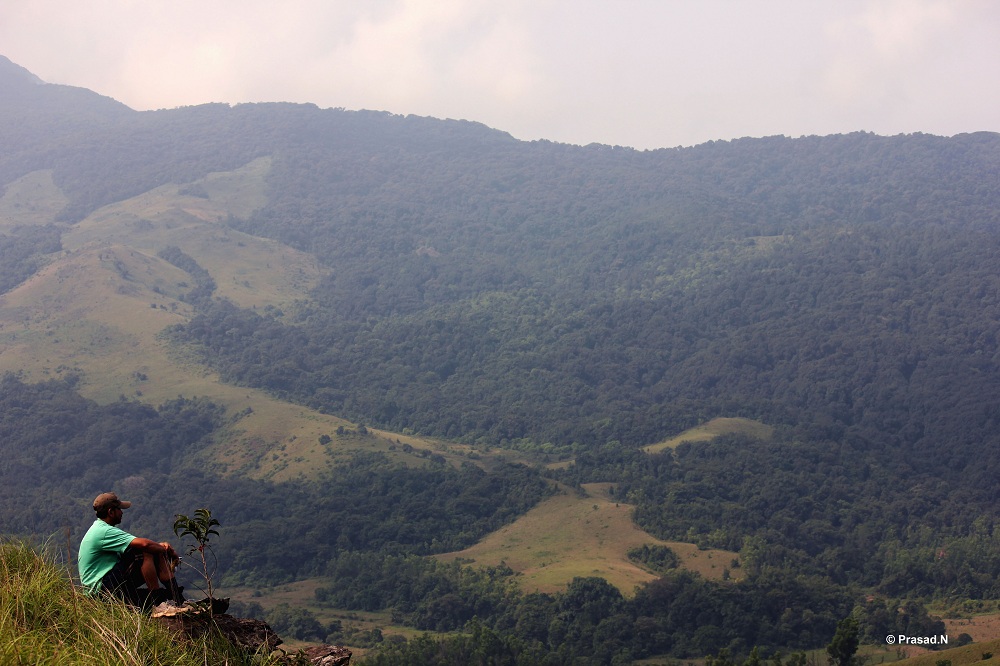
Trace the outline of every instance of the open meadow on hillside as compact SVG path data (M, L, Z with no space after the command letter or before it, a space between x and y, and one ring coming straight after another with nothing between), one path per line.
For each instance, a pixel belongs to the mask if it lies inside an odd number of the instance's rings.
M690 428L681 433L663 441L644 447L644 450L650 453L656 453L661 452L665 449L672 449L682 442L702 442L709 441L721 435L738 433L765 440L769 439L773 433L773 428L765 424L744 418L717 417L701 425Z
M573 578L596 576L604 578L620 589L624 595L633 595L636 587L659 577L627 557L629 549L647 544L666 545L679 556L682 568L696 572L710 580L737 579L741 577L737 553L714 549L699 550L694 544L660 541L635 526L631 518L632 508L607 496L607 484L584 484L582 494L565 488L558 494L544 501L511 524L502 528L468 549L437 556L443 561L457 560L478 567L505 564L520 574L518 580L522 590L550 592L565 589Z

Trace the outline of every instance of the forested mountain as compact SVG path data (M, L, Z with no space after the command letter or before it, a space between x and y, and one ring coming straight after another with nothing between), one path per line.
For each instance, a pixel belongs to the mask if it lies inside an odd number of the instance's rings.
M303 481L290 490L238 477L201 479L208 495L232 507L254 561L234 551L235 576L279 579L334 570L338 551L405 557L460 548L519 514L545 494L543 475L565 483L612 482L615 496L636 506L635 521L654 535L738 551L748 581L710 589L674 573L629 601L582 583L572 591L608 605L587 621L630 638L613 653L695 655L727 646L813 647L860 595L998 598L997 502L1000 497L1000 136L995 134L879 136L863 132L823 137L745 139L658 151L521 141L476 123L287 104L210 105L140 113L89 91L45 84L4 59L0 69L0 186L45 170L65 201L47 223L0 227L1 287L12 290L59 254L59 239L103 207L172 183L188 197L212 199L203 179L267 158L259 205L219 218L227 230L278 242L315 257L324 277L305 297L266 308L246 307L218 295L218 269L170 245L153 254L189 275L181 299L192 312L164 330L164 337L228 382L371 426L485 448L513 449L526 456L573 457L570 467L395 466L387 459L359 454L317 488ZM494 630L527 642L510 648L580 656L586 629L550 622L571 603L562 599L508 601L480 617ZM256 519L247 503L281 496L285 510L322 505L324 518L289 523L308 537L284 572L281 557L248 528ZM146 419L154 443L179 409L197 409L206 426L154 462L159 474L197 474L180 453L201 437L222 437L225 418L204 403L169 403L156 410L126 401L114 409ZM776 427L769 440L731 436L651 455L641 449L716 416L744 416ZM665 619L681 591L711 599L700 632ZM819 621L772 631L785 610L814 603ZM547 623L526 638L513 615L534 602ZM55 385L33 388L9 378L5 390L45 404ZM29 457L5 464L4 479L46 461ZM771 628L731 625L740 613L771 619ZM93 419L112 407L80 402L78 409ZM28 441L19 421L7 445ZM60 447L92 446L65 433ZM779 588L773 609L754 605ZM398 602L385 597L365 604L384 609ZM658 627L658 638L643 640L643 627ZM377 503L391 493L395 510ZM124 469L116 478L149 473ZM31 527L4 521L7 531Z

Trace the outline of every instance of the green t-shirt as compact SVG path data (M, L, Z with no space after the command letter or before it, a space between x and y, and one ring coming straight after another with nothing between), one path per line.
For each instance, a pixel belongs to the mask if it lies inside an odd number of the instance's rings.
M136 537L97 518L84 536L81 542L78 560L80 579L87 595L94 596L100 593L102 579L115 565L119 560L121 555Z

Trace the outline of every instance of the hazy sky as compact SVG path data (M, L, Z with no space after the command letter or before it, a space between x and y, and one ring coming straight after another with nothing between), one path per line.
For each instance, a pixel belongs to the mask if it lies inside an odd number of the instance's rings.
M287 101L479 121L525 140L541 138L577 144L600 143L657 148L748 136L826 134L863 130L886 134L921 132L946 135L977 130L1000 131L1000 1L989 0L282 0L0 0L0 53L49 82L87 87L142 110L212 102Z

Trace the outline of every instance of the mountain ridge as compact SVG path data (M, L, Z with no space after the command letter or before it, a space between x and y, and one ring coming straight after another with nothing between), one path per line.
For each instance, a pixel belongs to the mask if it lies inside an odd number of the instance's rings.
M18 87L25 87L29 85L40 85L45 83L44 81L25 68L18 65L5 56L0 55L0 85L11 88Z
M200 492L235 523L231 581L249 586L357 568L382 585L344 595L370 611L387 611L402 592L391 571L427 595L406 601L405 618L460 630L473 611L454 590L491 595L490 626L506 632L530 603L547 619L530 629L552 654L600 630L646 654L702 655L728 645L815 646L855 606L876 619L859 590L886 604L944 594L987 599L1000 594L996 541L1000 372L1000 277L1000 134L880 136L863 132L825 137L743 139L655 151L520 141L479 124L294 105L210 105L139 113L99 102L73 111L52 96L0 107L25 122L0 124L0 244L5 292L0 298L0 365L39 385L4 379L2 399L36 405L7 414L13 469L60 458L31 438L35 430L56 433L54 446L129 452L128 416L150 428L148 468L123 466L115 482L144 499L180 504ZM407 557L462 551L537 505L553 485L607 488L606 502L634 506L634 522L660 545L679 541L738 554L740 581L712 582L678 571L644 584L630 600L602 580L582 575L554 596L506 597L512 574L502 562L483 574L422 562L394 572ZM758 425L658 450L644 449L720 416ZM83 410L82 434L61 426L58 411ZM692 599L717 614L694 627L698 612L674 605ZM585 615L569 614L585 598L601 602ZM298 544L293 553L273 545L271 536ZM187 419L198 427L167 436ZM61 508L87 501L60 495Z

